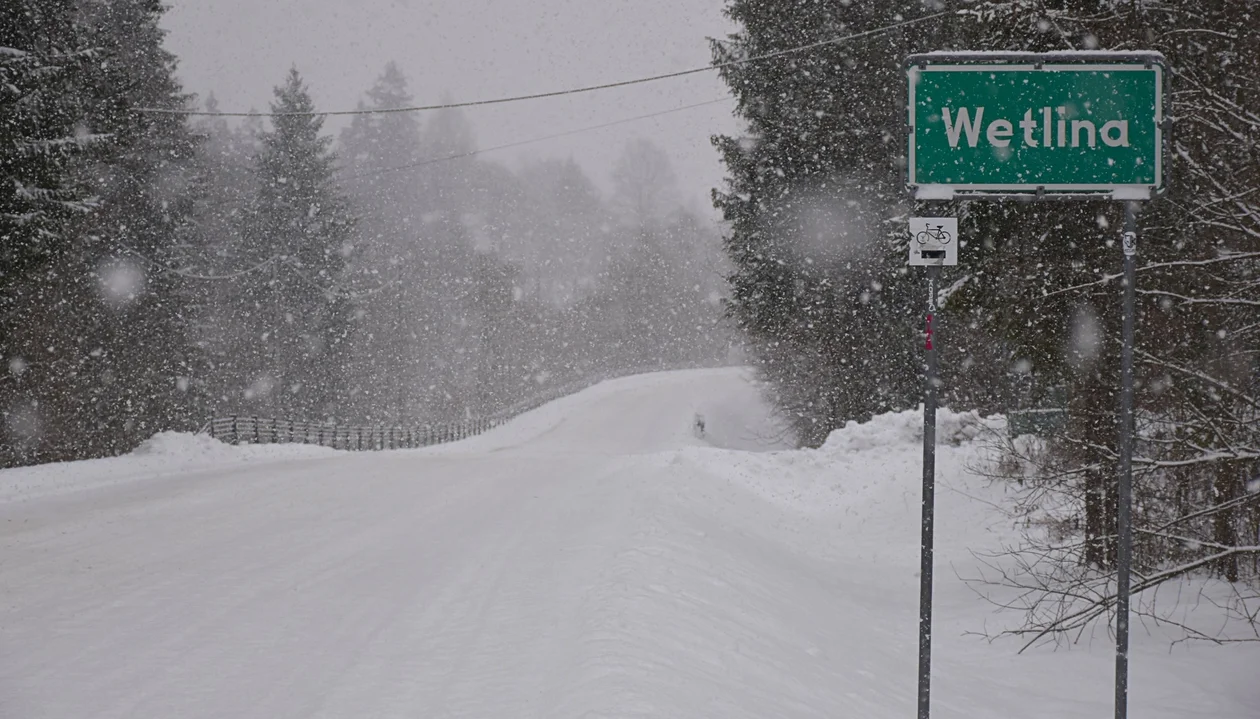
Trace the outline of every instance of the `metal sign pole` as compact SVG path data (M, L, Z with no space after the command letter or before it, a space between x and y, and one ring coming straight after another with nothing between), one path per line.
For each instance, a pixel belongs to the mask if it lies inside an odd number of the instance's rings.
M1126 719L1132 552L1132 485L1136 222L1137 198L1154 199L1165 190L1164 168L1168 151L1168 67L1162 55L1152 51L1044 53L937 52L911 55L905 59L907 102L906 186L915 200L1114 199L1125 201L1122 387L1117 503L1117 602L1116 719ZM919 676L919 719L928 719L931 619L935 387L936 360L930 328L936 297L929 297L928 385L925 389L925 432ZM929 265L929 283L935 293L936 265L956 265L956 224L947 229L940 218L911 218L910 265ZM985 108L976 103L980 96L1001 100ZM1008 161L990 162L998 149Z
M934 323L937 310L937 281L940 270L938 266L927 266L928 292L925 320L925 344L926 366L924 390L924 427L920 591L918 688L918 719L930 719L930 696L934 539L934 486L936 435L937 388L938 364Z
M1122 381L1121 395L1117 513L1118 544L1117 553L1115 714L1115 719L1126 719L1127 711L1130 589L1132 538L1131 522L1133 427L1135 292L1135 270L1137 246L1136 218L1137 202L1125 202L1124 229L1122 239L1123 258Z

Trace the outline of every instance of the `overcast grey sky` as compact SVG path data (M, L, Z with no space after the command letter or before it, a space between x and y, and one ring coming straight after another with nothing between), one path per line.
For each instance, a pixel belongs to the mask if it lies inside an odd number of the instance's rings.
M710 60L705 37L722 37L734 27L722 16L722 0L168 0L168 47L180 57L180 74L187 90L203 97L213 91L223 111L267 109L272 89L295 64L307 80L320 109L351 109L391 59L405 72L418 105L440 101L444 93L460 101L533 93L662 73L704 65ZM671 155L687 205L709 213L708 190L719 182L723 172L708 138L713 132L735 133L740 125L730 116L734 103L727 102L486 155L513 164L523 156L574 156L601 186L607 188L612 164L625 140L642 135L659 143ZM716 73L703 73L682 78L568 97L466 109L480 147L498 145L728 96ZM342 124L331 118L328 127L338 130Z

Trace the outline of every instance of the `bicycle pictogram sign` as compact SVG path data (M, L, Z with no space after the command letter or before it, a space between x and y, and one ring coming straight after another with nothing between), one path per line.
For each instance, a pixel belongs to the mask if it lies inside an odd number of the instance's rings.
M923 231L916 233L915 238L918 244L923 245L927 244L929 240L933 240L942 245L947 244L951 241L953 236L950 231L946 229L944 224L939 224L935 226L928 224Z

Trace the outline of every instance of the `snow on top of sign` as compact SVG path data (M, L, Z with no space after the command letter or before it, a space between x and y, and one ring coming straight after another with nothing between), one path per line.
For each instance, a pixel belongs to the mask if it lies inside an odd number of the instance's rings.
M1117 200L1149 200L1151 195L1150 188L1143 186L1123 186L1111 190L1110 194L1112 199Z
M911 57L929 56L958 58L963 57L1018 58L1022 59L1075 57L1088 58L1145 57L1163 59L1163 54L1157 51L1125 51L1121 52L1104 50L1066 50L1044 53L992 50L963 51L951 50L936 50L923 53L917 53Z
M924 184L916 186L915 193L915 198L919 200L952 200L955 195L955 189L952 185L938 184Z

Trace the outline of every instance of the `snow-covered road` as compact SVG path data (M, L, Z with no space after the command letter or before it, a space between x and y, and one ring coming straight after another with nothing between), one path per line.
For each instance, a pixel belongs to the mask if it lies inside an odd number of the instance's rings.
M879 477L917 473L913 443L897 453L864 446L843 463L799 453L763 455L712 448L692 433L694 413L721 406L727 446L773 446L752 432L760 405L741 371L654 374L606 383L464 443L415 451L258 458L229 464L154 466L153 456L0 473L18 486L0 506L0 713L5 719L379 717L893 717L913 714L916 523L892 529L918 505L912 484L882 482ZM1075 716L1106 708L1108 654L1078 652L1081 664L1038 655L1010 678L1011 645L998 650L970 639L970 649L941 661L940 717ZM1217 705L1175 701L1190 686L1214 676L1208 667L1171 681L1163 672L1146 678L1135 659L1138 685L1166 693L1140 702L1183 716L1190 705L1210 716L1242 717L1226 694ZM57 492L28 492L57 472ZM960 592L946 593L943 611L962 601ZM1059 678L1033 675L1071 666ZM141 460L145 471L121 477Z
M7 717L576 716L595 709L614 711L626 697L607 696L600 680L621 633L633 639L635 626L621 626L606 593L624 558L642 550L646 494L636 485L655 480L641 455L691 442L690 427L697 402L731 381L681 374L668 381L615 383L458 447L302 459L164 477L0 506L0 553L4 580L1 715Z

